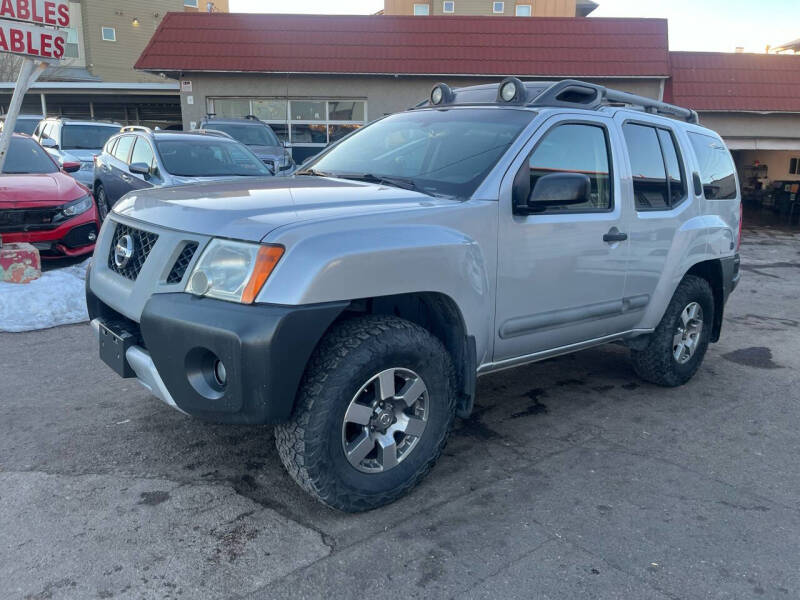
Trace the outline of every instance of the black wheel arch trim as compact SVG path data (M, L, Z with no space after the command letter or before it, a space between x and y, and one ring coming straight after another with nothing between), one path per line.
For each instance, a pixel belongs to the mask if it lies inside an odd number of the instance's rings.
M687 271L686 275L696 275L707 280L711 286L714 297L714 319L710 340L713 344L719 341L722 327L725 305L730 295L737 286L740 280L740 256L737 252L735 255L705 261L695 264Z

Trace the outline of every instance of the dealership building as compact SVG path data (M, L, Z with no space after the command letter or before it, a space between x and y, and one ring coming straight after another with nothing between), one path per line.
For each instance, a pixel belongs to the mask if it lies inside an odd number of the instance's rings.
M134 67L138 70L180 81L183 127L195 127L208 112L223 117L254 115L267 122L290 145L296 160L302 160L366 122L407 108L426 98L435 83L443 81L454 87L497 81L510 74L532 81L577 78L689 107L699 111L702 123L718 131L731 148L744 180L754 174L775 181L800 180L800 56L787 55L669 52L667 20L632 19L440 16L425 18L385 15L357 16L168 13Z

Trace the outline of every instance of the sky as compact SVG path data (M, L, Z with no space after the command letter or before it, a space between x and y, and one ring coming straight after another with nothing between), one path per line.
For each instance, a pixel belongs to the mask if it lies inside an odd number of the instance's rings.
M746 52L764 52L766 45L776 46L800 37L800 0L596 0L600 6L592 13L592 17L634 17L667 18L669 22L670 50L681 50L733 52L737 46L744 47ZM289 2L274 0L230 0L231 12L338 14L372 14L383 8L383 0L293 0Z

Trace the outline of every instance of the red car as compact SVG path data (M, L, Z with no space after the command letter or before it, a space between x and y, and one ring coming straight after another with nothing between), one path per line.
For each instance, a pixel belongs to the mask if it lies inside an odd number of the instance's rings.
M0 175L0 234L4 243L27 242L38 248L43 259L70 257L92 254L100 225L96 204L89 190L66 173L80 169L80 163L65 162L62 171L42 147L27 135L13 134L3 171Z

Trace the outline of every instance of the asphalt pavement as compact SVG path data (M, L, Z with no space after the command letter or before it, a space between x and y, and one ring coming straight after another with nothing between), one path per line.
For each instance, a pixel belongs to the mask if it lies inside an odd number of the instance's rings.
M339 514L315 503L295 486L280 465L270 427L211 426L164 407L133 380L121 380L100 362L90 326L78 325L22 334L0 334L0 599L174 598L464 598L585 599L800 598L800 235L764 227L745 231L742 283L729 302L721 342L712 346L698 375L684 387L664 390L637 380L624 347L611 345L481 378L475 415L458 421L444 456L422 485L394 505L360 515Z

